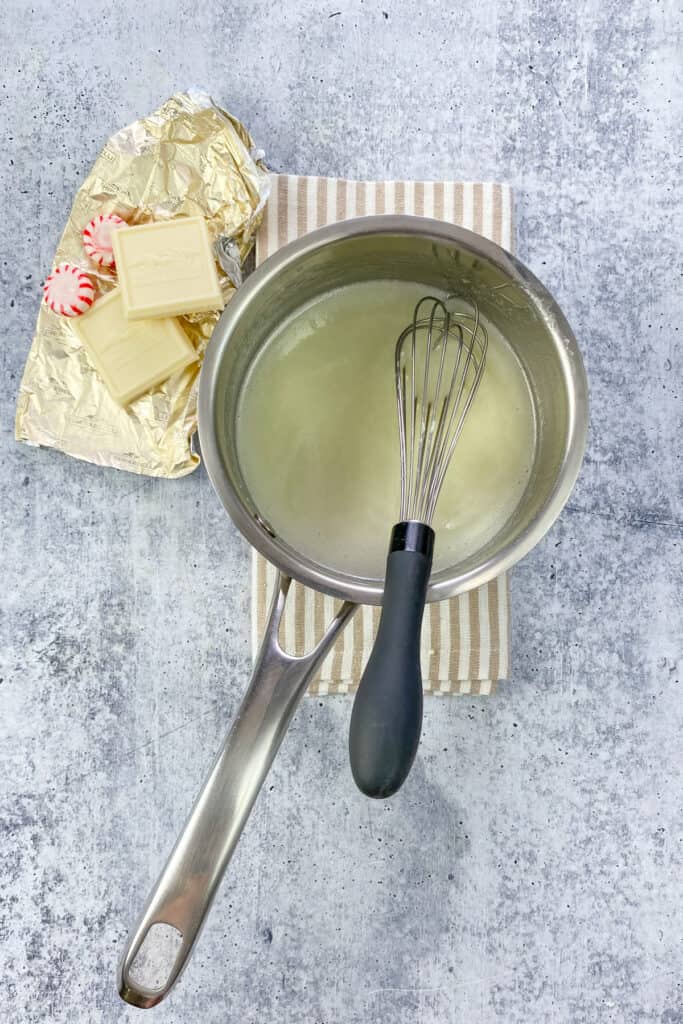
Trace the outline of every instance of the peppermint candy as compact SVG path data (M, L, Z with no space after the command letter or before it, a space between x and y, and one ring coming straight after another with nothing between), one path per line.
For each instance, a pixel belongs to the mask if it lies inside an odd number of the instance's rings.
M62 316L73 317L81 315L88 310L94 301L95 289L91 280L80 268L72 264L65 262L56 267L46 279L44 287L44 301L52 311Z
M104 268L113 268L115 261L111 239L112 230L116 230L126 223L116 214L98 214L90 221L83 231L82 235L84 248L89 258L97 265Z

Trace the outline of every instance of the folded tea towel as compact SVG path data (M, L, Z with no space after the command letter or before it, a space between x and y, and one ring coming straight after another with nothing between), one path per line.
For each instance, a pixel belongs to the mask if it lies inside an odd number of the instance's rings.
M361 181L303 176L272 175L270 196L256 242L257 265L286 243L326 224L353 217L385 213L403 213L443 219L482 234L510 251L512 247L512 197L509 185L488 183L389 181ZM422 661L425 693L486 695L494 692L496 681L506 678L509 668L509 591L507 575L503 575L472 592L426 606L422 636ZM316 695L354 692L371 649L381 609L365 606L359 610L324 661L308 692ZM289 594L282 626L284 648L299 656L316 645L338 602L295 582ZM251 615L254 656L262 637L277 572L273 566L253 551Z

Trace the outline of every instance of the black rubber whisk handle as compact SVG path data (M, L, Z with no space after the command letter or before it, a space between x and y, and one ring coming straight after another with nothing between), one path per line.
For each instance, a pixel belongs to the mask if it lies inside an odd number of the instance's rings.
M383 605L375 643L358 688L352 711L349 744L350 761L354 779L361 791L369 797L384 798L392 795L400 788L410 771L418 746L421 732L423 704L420 647L421 628L434 547L434 531L423 522L399 522L393 529L387 563Z

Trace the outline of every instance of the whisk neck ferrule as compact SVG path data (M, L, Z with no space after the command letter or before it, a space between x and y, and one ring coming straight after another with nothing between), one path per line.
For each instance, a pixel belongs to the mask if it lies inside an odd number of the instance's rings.
M390 546L390 552L401 551L417 552L431 559L433 552L435 536L434 530L427 524L413 520L398 522L392 530Z

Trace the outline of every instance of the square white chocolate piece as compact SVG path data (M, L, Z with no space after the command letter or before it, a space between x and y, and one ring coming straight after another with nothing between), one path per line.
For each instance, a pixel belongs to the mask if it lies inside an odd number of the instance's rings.
M112 237L118 280L126 316L132 320L222 309L224 305L207 226L203 217L180 217L173 220L129 227L125 231L113 232Z
M95 302L88 312L72 320L70 324L115 401L123 407L197 360L194 347L176 320L171 318L130 321L124 314L121 292L118 288Z

